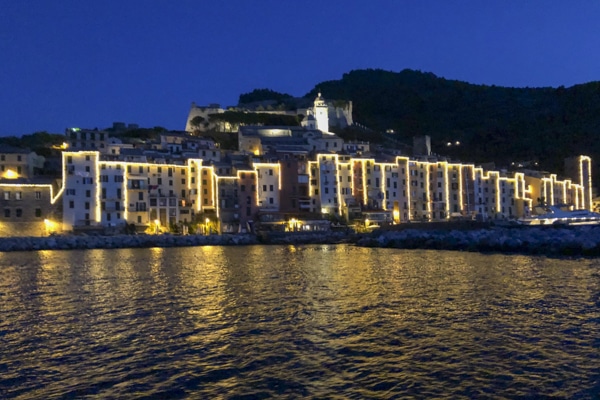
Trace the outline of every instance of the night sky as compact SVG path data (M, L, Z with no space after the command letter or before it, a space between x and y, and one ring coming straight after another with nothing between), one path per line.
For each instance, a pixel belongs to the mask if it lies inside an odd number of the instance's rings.
M21 135L43 130L61 134L66 127L109 128L113 121L136 123L143 127L161 126L175 130L184 129L191 101L201 105L219 102L222 106L235 105L240 94L259 88L268 88L298 96L304 95L319 82L341 78L342 74L354 69L375 68L397 71L407 68L430 72L442 77L480 84L523 87L568 86L600 79L600 2L595 0L573 2L559 1L454 1L398 0L378 1L184 0L171 1L147 0L94 1L82 0L0 0L0 135Z

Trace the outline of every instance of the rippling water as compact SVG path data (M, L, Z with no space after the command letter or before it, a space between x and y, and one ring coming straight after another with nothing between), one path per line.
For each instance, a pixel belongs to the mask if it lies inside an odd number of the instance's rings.
M600 392L600 262L595 260L562 260L523 256L485 255L472 253L359 248L343 245L216 247L0 253L0 398L249 398L503 398L550 396L561 398L595 398Z

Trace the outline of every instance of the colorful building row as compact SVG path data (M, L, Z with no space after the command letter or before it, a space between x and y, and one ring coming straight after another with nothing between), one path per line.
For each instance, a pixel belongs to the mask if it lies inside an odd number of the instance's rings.
M518 172L486 171L472 164L454 163L437 159L419 160L401 157L386 161L335 154L318 154L314 161L293 156L270 162L254 160L249 163L214 163L199 159L188 159L186 164L163 164L102 160L98 151L63 152L65 171L63 179L63 229L71 230L80 226L99 226L106 227L133 224L140 229L155 224L163 227L208 220L221 232L236 232L255 222L293 218L333 216L349 221L360 218L363 213L376 213L384 220L395 223L414 221L442 221L454 218L515 219L529 214L537 203L556 204L571 204L576 208L591 209L591 159L584 156L575 159L580 176L579 182L560 180L553 174L545 176Z
M330 153L318 154L310 160L306 154L278 152L277 159L260 158L249 155L233 159L195 158L169 163L119 160L97 151L62 151L63 174L60 180L36 181L22 177L12 180L4 179L0 184L1 234L7 236L16 234L43 235L51 232L93 229L122 231L126 225L129 229L159 231L194 225L202 232L236 232L251 229L258 224L281 224L287 221L316 221L325 218L341 221L370 220L374 223L404 223L412 221L443 221L457 218L498 219L514 219L528 215L538 203L553 204L570 204L579 209L592 209L591 159L583 155L566 161L566 169L575 179L559 180L555 174L544 174L534 171L487 171L472 164L458 163L432 157L414 159L400 155L387 160ZM308 223L296 222L297 229L308 229ZM24 228L14 230L14 223Z

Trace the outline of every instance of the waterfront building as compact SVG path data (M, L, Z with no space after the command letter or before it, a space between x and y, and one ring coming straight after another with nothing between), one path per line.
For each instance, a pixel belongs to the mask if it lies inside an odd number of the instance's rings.
M149 150L132 154L134 149L123 149L118 156L92 151L63 151L63 178L53 185L14 181L13 186L3 186L5 218L7 222L30 214L38 222L60 216L63 230L118 230L130 225L140 230L159 232L193 224L204 224L204 232L235 232L250 229L258 222L278 223L294 221L292 230L302 225L300 219L363 220L366 226L415 221L445 221L458 218L490 220L495 219L515 219L531 213L538 203L555 204L571 204L576 208L591 208L590 157L576 157L574 163L581 180L560 180L557 175L531 171L505 171L487 170L473 164L456 163L431 155L415 159L403 156L387 157L368 157L329 152L318 152L311 157L310 152L290 145L264 155L224 154L218 148L197 150L190 157L164 150ZM25 211L25 189L48 205Z
M0 236L43 236L52 233L59 233L62 229L62 211L60 202L62 191L60 181L52 178L39 178L29 179L19 178L10 180L0 179Z

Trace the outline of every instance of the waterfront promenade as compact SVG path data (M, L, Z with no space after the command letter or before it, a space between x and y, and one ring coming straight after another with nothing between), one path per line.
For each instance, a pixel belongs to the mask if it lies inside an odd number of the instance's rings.
M0 238L0 252L44 250L97 249L167 247L288 244L292 245L309 244L327 244L348 243L363 247L380 247L406 249L431 249L478 252L494 252L559 256L577 256L596 257L600 256L600 226L554 227L519 227L431 225L430 229L422 224L414 227L407 226L400 230L378 230L370 233L338 232L283 233L256 235L249 234L204 236L200 235L123 235L105 236L61 235L45 237L22 237Z

